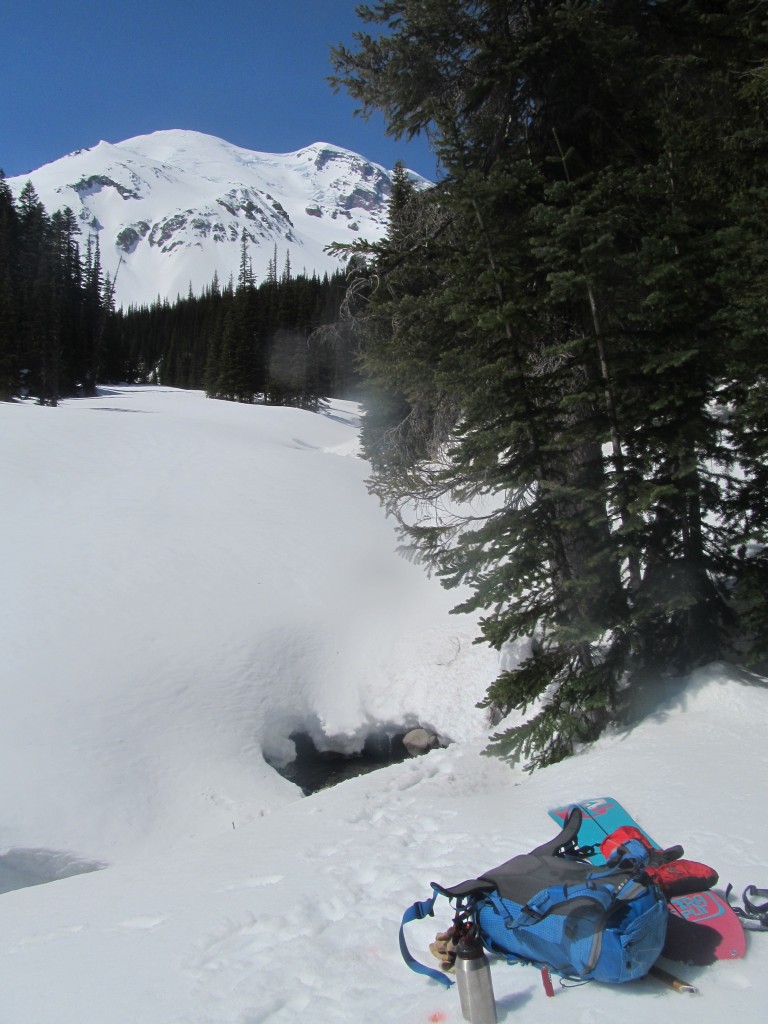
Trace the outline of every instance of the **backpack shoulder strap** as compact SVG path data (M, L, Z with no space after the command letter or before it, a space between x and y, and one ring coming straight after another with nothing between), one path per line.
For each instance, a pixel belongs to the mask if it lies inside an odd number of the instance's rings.
M410 952L405 940L404 929L405 925L415 920L421 920L429 916L434 916L433 908L436 899L440 892L439 888L433 884L433 895L425 901L418 901L405 911L402 918L399 933L399 942L401 954L407 966L416 973L420 974L432 979L449 988L453 985L453 981L439 970L427 966L417 961Z
M576 848L578 833L582 823L582 812L580 808L574 806L569 814L560 833L551 840L530 852L541 857L556 856L561 850L567 852L568 848Z

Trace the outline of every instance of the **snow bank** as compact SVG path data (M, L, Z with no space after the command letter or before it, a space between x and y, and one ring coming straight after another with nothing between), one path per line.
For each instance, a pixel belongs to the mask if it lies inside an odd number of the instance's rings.
M635 727L615 731L574 759L529 777L481 754L487 726L475 703L496 671L497 656L472 644L476 625L447 611L457 599L393 553L393 531L363 487L367 466L354 455L354 408L337 405L329 416L211 402L196 393L120 388L54 409L0 404L2 627L0 746L0 873L46 871L57 881L6 891L1 898L0 1020L31 1024L240 1024L461 1022L457 995L410 973L400 960L396 936L403 908L428 894L431 879L452 884L542 842L554 832L546 808L589 796L613 794L664 844L678 843L719 870L722 883L768 885L765 815L767 689L758 679L713 665L685 685L659 687L652 714ZM762 1020L768 995L768 936L752 933L746 960L676 971L699 986L700 996L680 996L649 979L620 989L591 984L546 998L535 970L493 966L500 1021L540 1024L541 1020L713 1023L734 1012L747 1022ZM428 723L455 744L305 799L263 762L264 747L286 750L288 734L296 725L353 749L370 726L394 721ZM409 939L418 957L449 917L443 908L437 918L412 926Z
M356 408L342 402L322 416L291 409L250 407L206 400L201 394L149 388L104 389L97 399L66 402L54 410L25 405L2 405L3 538L3 705L0 748L10 770L0 774L3 820L0 829L22 844L82 848L95 858L154 835L246 819L301 795L265 765L261 750L290 752L289 733L307 729L320 745L359 750L369 730L390 724L427 724L451 740L483 733L485 717L473 707L495 672L495 655L473 646L475 623L446 613L455 600L393 554L397 538L364 487L366 464L355 456Z

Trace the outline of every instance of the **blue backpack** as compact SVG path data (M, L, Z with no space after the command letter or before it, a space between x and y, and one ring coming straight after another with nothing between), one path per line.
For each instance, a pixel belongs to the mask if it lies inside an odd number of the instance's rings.
M413 905L404 913L400 930L400 948L408 967L445 985L453 984L443 972L417 963L406 947L403 929L406 923L432 915L437 895L447 896L456 906L454 925L457 935L470 927L476 929L486 949L512 963L528 963L571 979L621 983L645 976L661 953L665 941L668 909L666 899L644 872L651 851L635 840L618 849L607 865L598 867L578 859L577 837L582 812L574 808L558 837L526 854L515 857L478 877L449 888L432 883L433 897Z

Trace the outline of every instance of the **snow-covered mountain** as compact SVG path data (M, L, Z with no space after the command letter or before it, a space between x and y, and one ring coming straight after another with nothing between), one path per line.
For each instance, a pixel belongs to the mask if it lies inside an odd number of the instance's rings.
M244 149L212 136L186 130L166 130L113 144L103 141L91 149L79 150L26 175L8 179L15 196L30 180L49 213L70 206L82 227L84 249L88 235L99 237L103 270L114 280L117 305L151 303L158 295L172 301L192 288L196 294L210 284L216 271L222 284L238 275L243 235L247 239L250 259L257 278L262 280L277 251L277 271L281 274L289 258L293 273L332 272L342 265L323 250L331 242L349 242L357 237L380 238L385 226L393 173L351 151L321 142L288 154L271 154ZM426 184L425 179L413 173L413 180Z

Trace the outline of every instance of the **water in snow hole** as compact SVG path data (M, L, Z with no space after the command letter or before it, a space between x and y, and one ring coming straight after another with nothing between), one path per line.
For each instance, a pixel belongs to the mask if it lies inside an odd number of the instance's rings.
M280 766L273 764L278 773L300 787L306 796L344 781L405 760L414 755L406 748L403 738L409 734L402 732L397 734L377 733L369 735L361 752L351 755L333 751L319 751L309 734L304 732L294 732L289 736L296 749L296 757L290 763ZM434 745L438 745L436 736Z

